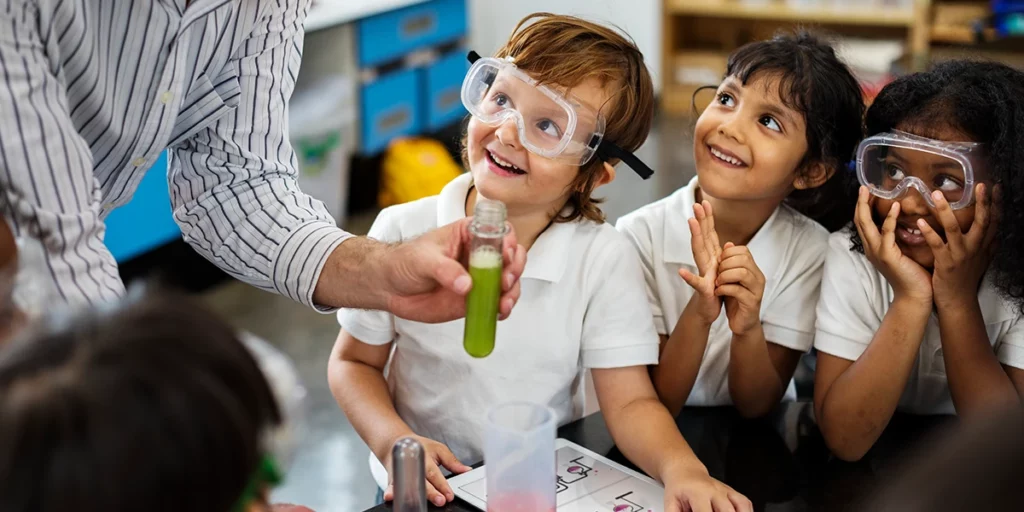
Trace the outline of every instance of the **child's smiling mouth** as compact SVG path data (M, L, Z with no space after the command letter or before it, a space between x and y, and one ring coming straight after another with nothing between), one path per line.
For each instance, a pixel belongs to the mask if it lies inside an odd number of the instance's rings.
M742 168L747 167L746 163L734 154L718 146L708 144L707 147L709 152L713 158L715 160L721 164L735 168Z

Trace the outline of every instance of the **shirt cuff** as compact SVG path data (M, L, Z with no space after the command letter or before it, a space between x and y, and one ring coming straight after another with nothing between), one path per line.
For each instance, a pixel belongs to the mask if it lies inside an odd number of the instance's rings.
M844 359L851 361L855 361L866 351L868 344L859 342L834 334L824 332L819 330L816 335L814 341L814 348L822 352Z
M1024 347L1021 347L1004 343L1002 343L997 352L997 357L1002 364L1019 369L1024 369Z
M776 325L768 324L762 324L762 328L767 341L777 345L801 352L807 352L814 343L814 334Z
M336 227L333 223L325 221L313 221L302 225L293 231L283 243L274 263L273 274L274 285L279 293L313 308L322 313L334 313L339 308L316 305L313 301L313 293L329 255L344 241L355 236Z
M621 368L635 366L645 366L658 364L659 358L659 345L651 343L642 344L603 349L586 349L582 351L582 365L586 368L606 369L611 368Z

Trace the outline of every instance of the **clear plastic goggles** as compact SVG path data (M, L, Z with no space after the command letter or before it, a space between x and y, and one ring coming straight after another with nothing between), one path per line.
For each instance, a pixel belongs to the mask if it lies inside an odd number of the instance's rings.
M972 205L975 180L975 166L981 163L984 153L982 144L969 142L945 142L922 137L896 130L866 138L859 146L857 153L857 173L859 182L868 188L873 195L888 200L896 199L912 188L916 189L931 207L936 207L930 195L935 191L941 192L953 210Z
M492 126L499 126L511 119L516 123L520 143L530 152L549 159L580 166L587 164L595 155L602 160L614 158L622 160L644 179L649 178L654 172L631 153L618 147L604 139L605 118L574 96L540 84L508 60L481 57L474 52L470 52L468 59L472 65L463 83L461 95L464 106L479 121Z

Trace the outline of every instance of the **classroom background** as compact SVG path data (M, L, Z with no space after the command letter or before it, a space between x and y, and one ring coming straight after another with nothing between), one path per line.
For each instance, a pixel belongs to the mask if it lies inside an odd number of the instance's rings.
M458 142L466 115L459 95L470 49L486 56L496 50L523 15L538 11L578 15L619 26L636 40L653 74L660 105L654 130L638 156L656 169L656 175L646 183L632 173L621 173L615 182L600 190L609 222L638 207L670 194L693 177L690 132L695 113L713 98L713 90L694 92L721 79L729 52L747 42L770 37L776 30L800 26L827 31L860 81L868 102L888 81L950 57L981 56L1024 68L1024 1L864 0L487 0L315 0L306 23L304 60L290 109L290 135L300 159L300 187L325 203L343 228L364 235L380 208L432 195L462 170L458 157ZM321 512L364 510L373 505L375 485L365 465L368 451L335 404L327 386L325 366L338 326L334 315L319 315L282 297L263 292L228 278L185 245L171 216L166 179L166 158L162 158L147 174L132 202L110 215L106 239L126 282L157 280L202 296L213 308L240 326L276 344L297 362L309 393L308 431L286 484L274 493L274 500L301 503Z

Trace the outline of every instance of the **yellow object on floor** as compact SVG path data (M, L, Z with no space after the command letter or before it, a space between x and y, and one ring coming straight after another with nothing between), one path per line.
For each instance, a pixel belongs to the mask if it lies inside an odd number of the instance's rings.
M445 185L463 172L462 168L451 156L443 144L435 140L422 138L405 138L392 143L383 159L381 185L378 197L379 206L383 208L439 194Z

